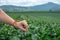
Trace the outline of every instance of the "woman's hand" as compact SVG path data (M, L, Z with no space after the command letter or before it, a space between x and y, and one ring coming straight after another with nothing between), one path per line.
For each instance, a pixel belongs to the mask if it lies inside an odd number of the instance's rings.
M17 22L9 16L1 9L0 10L0 21L7 24L15 26L16 28L20 28L22 30L27 32L28 31L28 27L26 26L28 26L26 20L25 20L18 22Z
M21 28L20 29L26 32L28 31L28 25L26 21L27 20L22 20L24 21L17 22L13 25L17 28Z

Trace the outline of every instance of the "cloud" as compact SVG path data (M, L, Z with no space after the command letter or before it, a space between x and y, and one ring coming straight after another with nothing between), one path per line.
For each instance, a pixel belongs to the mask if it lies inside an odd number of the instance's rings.
M51 0L51 2L58 4L60 4L60 0Z
M53 2L59 4L60 4L59 2L60 2L59 0L0 0L0 5L11 5L22 6L30 6L39 5L49 2Z

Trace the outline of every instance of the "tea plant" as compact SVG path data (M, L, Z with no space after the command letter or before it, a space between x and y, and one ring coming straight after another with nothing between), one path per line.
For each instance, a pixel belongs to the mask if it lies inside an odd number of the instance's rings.
M27 16L21 15L23 16L18 16L14 19L17 20L15 19L24 20L24 19L27 20L28 24L28 32L25 32L19 29L13 27L13 26L5 24L1 22L0 25L0 40L60 40L60 26L56 25L58 24L54 22L48 22L44 20L41 21L41 19L31 16L29 16L31 17Z

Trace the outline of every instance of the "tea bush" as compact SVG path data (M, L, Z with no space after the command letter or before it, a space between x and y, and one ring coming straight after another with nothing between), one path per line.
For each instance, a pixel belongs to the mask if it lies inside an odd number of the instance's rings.
M0 23L0 40L60 40L60 26L58 25L56 24L58 23L52 22L48 22L44 20L41 21L41 19L37 18L32 17L34 16L30 17L32 16L28 17L30 16L25 16L21 15L23 16L19 16L14 19L16 20L17 19L21 20L25 20L23 19L27 20L28 24L28 32L25 32L19 29L13 27L13 26L5 24L1 22Z

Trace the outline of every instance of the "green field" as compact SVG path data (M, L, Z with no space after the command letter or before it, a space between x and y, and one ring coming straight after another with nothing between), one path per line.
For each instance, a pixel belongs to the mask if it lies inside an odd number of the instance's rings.
M42 21L53 22L60 23L60 13L56 12L57 13L53 12L8 12L7 14L14 18L14 19L18 20L19 19L20 20L21 20L20 17L24 16L22 17L29 17L26 19L30 18L35 19L36 21L36 19L40 21ZM24 18L24 19L25 19L26 18ZM17 18L17 19L16 19L16 18Z
M60 13L56 12L5 12L14 19L17 20L21 20L19 21L23 20L27 20L28 24L28 30L29 28L28 32L23 32L22 30L15 28L12 26L7 25L3 23L0 23L0 40L60 40Z

